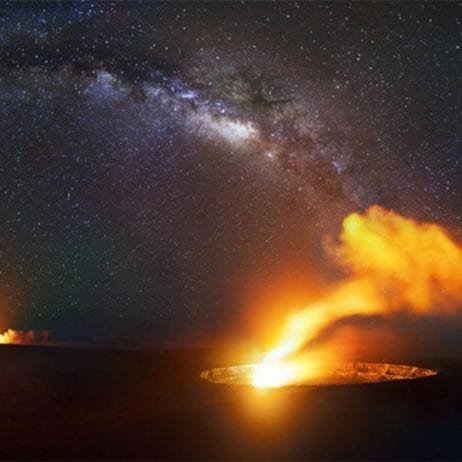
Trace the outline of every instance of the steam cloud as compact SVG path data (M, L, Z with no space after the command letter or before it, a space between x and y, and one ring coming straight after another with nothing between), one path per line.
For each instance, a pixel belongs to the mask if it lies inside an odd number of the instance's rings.
M353 213L344 219L342 232L339 237L339 244L333 249L340 263L350 275L330 289L327 294L301 311L291 316L284 328L281 342L265 356L267 361L278 361L297 355L306 344L329 326L343 318L358 315L381 315L401 311L430 315L454 312L462 302L462 245L458 243L440 225L429 223L420 223L376 205L371 207L363 214Z

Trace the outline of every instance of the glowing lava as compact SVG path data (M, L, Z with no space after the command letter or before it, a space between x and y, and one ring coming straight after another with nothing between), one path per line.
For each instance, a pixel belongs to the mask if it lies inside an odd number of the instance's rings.
M255 367L252 377L252 383L255 387L260 388L279 387L292 382L297 375L296 366L289 362L263 362Z
M200 374L202 379L215 383L229 385L252 385L258 388L274 388L287 385L296 386L310 386L339 385L384 382L402 380L410 380L429 377L436 375L436 370L407 365L383 363L357 362L346 362L333 367L329 372L319 376L293 381L293 377L287 377L279 370L272 369L273 365L267 370L269 376L262 376L262 383L255 383L255 377L261 373L261 365L255 364L221 368L216 368L204 371Z

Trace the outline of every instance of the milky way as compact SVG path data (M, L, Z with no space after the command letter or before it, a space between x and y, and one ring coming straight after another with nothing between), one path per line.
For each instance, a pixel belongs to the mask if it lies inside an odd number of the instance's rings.
M329 277L336 277L322 251L323 236L335 234L344 215L376 203L420 219L442 222L456 231L462 219L460 69L461 38L460 7L454 3L201 3L150 3L3 3L0 21L0 144L1 148L0 187L2 226L0 230L0 294L4 306L0 321L6 327L49 329L56 338L97 343L166 343L212 331L227 333L241 321L253 285L265 286L271 294L273 275L315 265Z

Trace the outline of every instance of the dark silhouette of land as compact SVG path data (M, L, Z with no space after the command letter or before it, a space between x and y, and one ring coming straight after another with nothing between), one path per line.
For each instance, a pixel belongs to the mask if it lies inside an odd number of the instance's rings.
M418 380L366 385L336 386L316 388L292 388L258 392L248 387L215 385L201 380L198 373L205 368L228 365L221 354L202 350L158 352L23 346L1 346L0 351L0 410L0 458L5 459L42 459L79 460L85 459L192 460L253 460L260 459L299 460L389 460L462 459L462 361L421 361L416 365L441 368L438 376Z

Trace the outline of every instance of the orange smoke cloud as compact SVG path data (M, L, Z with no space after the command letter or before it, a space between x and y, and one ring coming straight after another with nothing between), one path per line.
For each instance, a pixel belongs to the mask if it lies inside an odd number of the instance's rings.
M24 331L9 329L0 335L0 344L29 344L48 343L49 335L47 331L36 332L32 330Z
M264 358L260 371L256 370L255 383L261 384L268 373L290 362L290 368L285 367L286 375L279 381L292 382L305 379L313 373L307 353L302 351L305 346L330 326L342 319L353 316L384 315L400 311L409 311L414 314L435 314L453 312L462 302L462 245L453 240L441 226L429 223L420 223L378 206L372 206L363 214L353 213L344 219L338 245L332 249L340 264L347 270L349 275L343 280L336 284L322 297L302 310L290 316L283 329L280 341ZM325 347L312 352L313 362L315 357L338 357L342 355L342 347L337 345L333 356L331 349ZM319 365L315 369L319 374Z
M374 205L362 216L356 213L351 214L344 220L342 233L340 237L341 243L338 249L340 260L352 273L355 280L362 279L378 294L381 303L385 309L398 309L406 306L417 312L428 312L454 309L462 300L462 246L454 241L441 226L429 223L420 223Z

